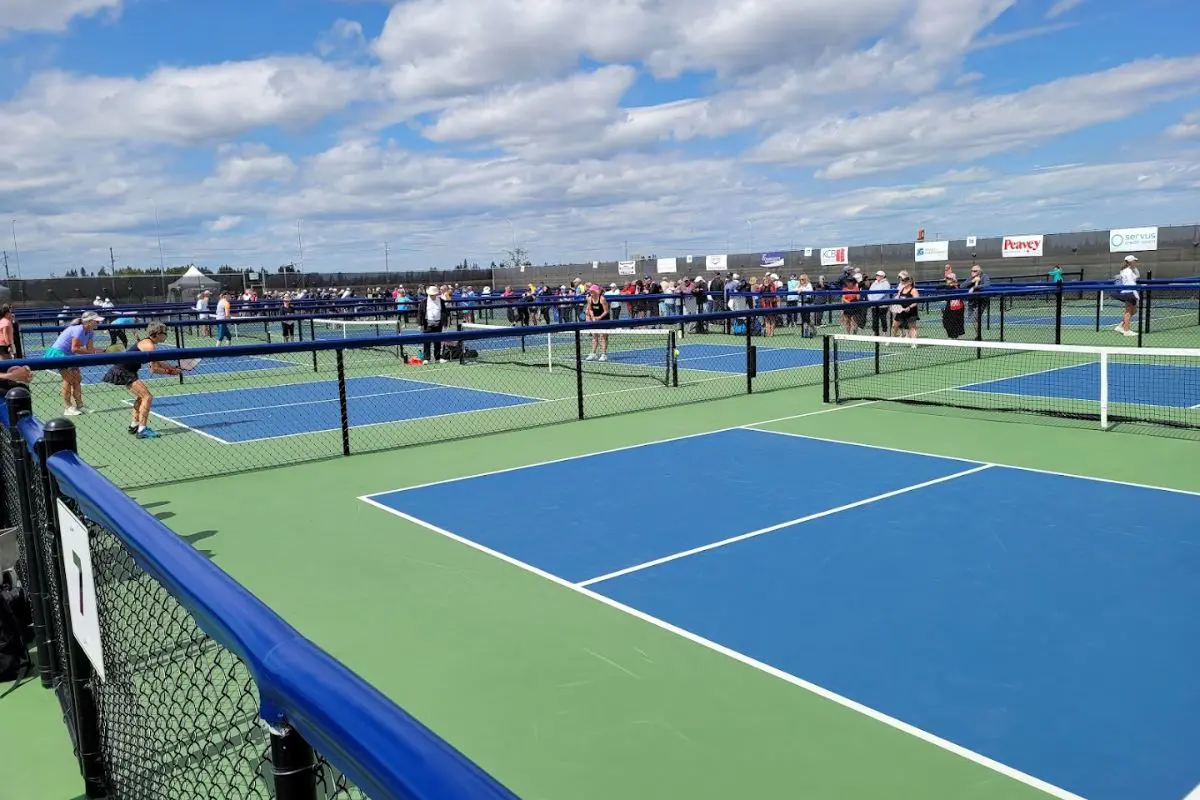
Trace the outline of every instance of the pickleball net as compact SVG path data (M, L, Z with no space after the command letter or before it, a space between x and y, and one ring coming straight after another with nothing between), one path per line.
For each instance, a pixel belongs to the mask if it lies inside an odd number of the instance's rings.
M410 326L406 327L401 315L389 318L371 319L352 319L316 318L309 321L308 328L312 339L318 341L362 339L392 337L415 330ZM395 344L381 345L368 345L367 349L400 358L404 356L402 345Z
M1200 429L1200 349L1104 347L929 339L910 340L890 337L835 335L827 338L825 352L825 398L831 402L869 401L955 408L985 412L1020 413L1098 422L1103 428L1119 423L1139 423L1174 429Z
M550 371L579 369L589 374L625 378L644 378L671 386L676 336L675 329L655 328L611 328L579 331L579 345L577 353L576 332L539 333L535 328L468 323L461 323L458 329L463 332L489 332L497 335L486 338L463 340L463 350L472 354L468 360L483 363L541 368Z

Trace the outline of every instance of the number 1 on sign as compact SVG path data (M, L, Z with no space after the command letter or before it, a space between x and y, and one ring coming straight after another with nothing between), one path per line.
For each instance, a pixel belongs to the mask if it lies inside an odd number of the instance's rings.
M72 560L77 572L78 580L78 591L79 613L81 617L86 616L84 602L84 587L83 564L78 552L72 551Z

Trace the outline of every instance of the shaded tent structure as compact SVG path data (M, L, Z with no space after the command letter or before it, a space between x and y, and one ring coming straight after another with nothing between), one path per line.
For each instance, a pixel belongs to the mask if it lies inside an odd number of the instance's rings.
M192 300L202 291L207 290L215 292L220 291L220 284L215 280L209 277L193 266L188 269L180 278L168 286L168 297L173 300Z

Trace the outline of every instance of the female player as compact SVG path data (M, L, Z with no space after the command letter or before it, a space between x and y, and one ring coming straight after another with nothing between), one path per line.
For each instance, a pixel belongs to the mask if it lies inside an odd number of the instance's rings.
M10 359L15 355L14 346L14 328L11 304L4 304L0 306L0 359Z
M141 364L118 364L112 366L102 378L104 382L128 388L134 398L131 423L128 428L128 432L140 439L158 438L159 434L147 426L153 397L148 388L139 375ZM167 338L167 328L162 322L154 322L147 327L146 336L129 347L127 352L151 352ZM178 375L184 370L161 362L149 362L150 372L163 375Z
M588 291L585 309L585 320L589 322L605 321L610 319L610 307L608 301L604 296L599 285L591 284ZM591 361L607 361L608 335L602 332L593 332L591 336L592 340L592 348L585 360Z
M294 320L285 319L281 322L283 339L286 343L292 341L295 335L295 324ZM290 295L285 295L282 300L279 310L279 315L286 317L296 314L290 298Z
M900 284L896 297L900 311L893 316L893 336L902 336L901 331L906 328L909 339L916 339L918 335L919 305L915 300L921 296L908 271L901 271L898 276ZM911 344L915 348L917 344Z
M1135 337L1139 334L1131 328L1133 315L1138 311L1139 295L1136 290L1137 282L1140 276L1136 264L1138 260L1136 256L1129 255L1125 257L1123 266L1117 278L1120 289L1114 293L1114 298L1124 304L1124 309L1121 321L1115 326L1114 330L1126 336Z
M102 323L102 317L98 313L87 311L79 318L72 320L55 341L43 354L43 358L63 358L73 355L96 354L104 351L93 346L94 331ZM78 368L68 367L59 370L62 380L62 397L64 401L64 416L74 416L91 412L84 405L82 395L82 375Z

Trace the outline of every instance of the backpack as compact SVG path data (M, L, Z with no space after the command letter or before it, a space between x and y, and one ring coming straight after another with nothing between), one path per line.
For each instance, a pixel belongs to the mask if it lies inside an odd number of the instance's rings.
M11 572L6 571L0 577L0 681L11 681L18 680L24 676L31 665L28 650L33 638L32 623L29 603L23 587L16 585Z

